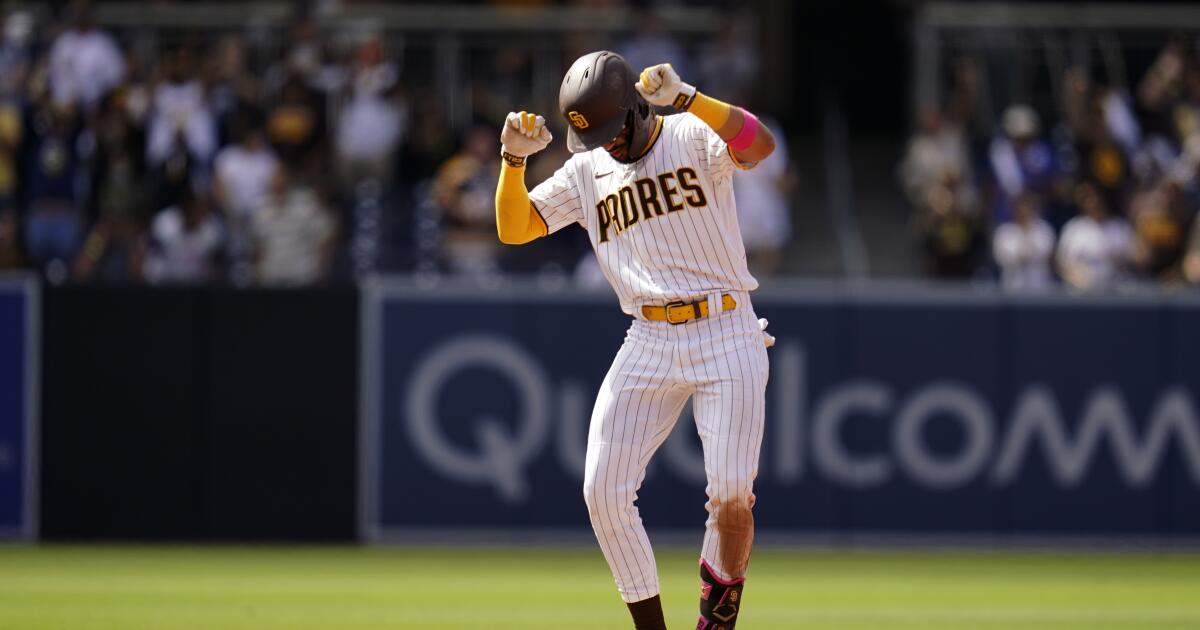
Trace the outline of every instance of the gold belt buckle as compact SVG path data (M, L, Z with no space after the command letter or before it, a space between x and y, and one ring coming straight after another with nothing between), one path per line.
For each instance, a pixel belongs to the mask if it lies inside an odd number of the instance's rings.
M695 318L676 320L672 319L672 308L677 307L687 306L687 304L681 300L677 300L669 303L664 306L664 314L667 322L672 325L677 325L685 323Z

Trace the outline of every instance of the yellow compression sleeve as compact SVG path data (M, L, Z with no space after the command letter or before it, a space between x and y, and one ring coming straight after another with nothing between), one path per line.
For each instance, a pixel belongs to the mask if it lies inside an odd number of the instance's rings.
M524 180L525 166L515 167L502 162L495 199L497 230L500 241L507 244L523 244L547 235L547 226L530 201Z
M715 131L719 132L729 119L732 106L724 102L717 100L697 91L687 111L698 117Z

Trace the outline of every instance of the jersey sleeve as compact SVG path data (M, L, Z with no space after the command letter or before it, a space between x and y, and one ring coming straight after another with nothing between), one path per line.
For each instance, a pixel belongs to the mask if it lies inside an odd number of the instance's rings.
M705 123L693 115L687 114L687 120L684 126L685 131L697 156L707 164L714 183L721 183L729 180L735 169L751 169L755 164L741 164L733 156L726 142L712 129Z
M577 179L572 162L568 161L549 178L537 185L529 194L530 200L535 209L541 216L547 227L547 236L573 223L583 223L582 204Z

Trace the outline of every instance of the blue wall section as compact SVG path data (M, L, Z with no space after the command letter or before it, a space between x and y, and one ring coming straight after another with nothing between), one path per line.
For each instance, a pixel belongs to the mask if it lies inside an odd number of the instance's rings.
M32 485L30 461L32 454L27 449L28 439L33 428L30 424L31 385L34 375L29 372L29 353L38 351L32 342L32 323L29 319L31 301L36 299L32 285L24 282L0 281L0 538L32 536L33 515L29 513L31 502Z
M761 530L924 533L1200 535L1200 326L1200 304L1160 299L1134 301L1022 300L961 294L952 299L804 296L757 298L756 311L769 319L779 344L771 351L772 367L756 517ZM587 527L580 490L587 425L594 395L629 323L609 299L530 292L491 297L377 290L364 301L366 326L365 531L369 537L411 527L463 528L506 526ZM642 514L649 526L698 528L703 519L703 469L690 415L687 411L653 463L641 494Z

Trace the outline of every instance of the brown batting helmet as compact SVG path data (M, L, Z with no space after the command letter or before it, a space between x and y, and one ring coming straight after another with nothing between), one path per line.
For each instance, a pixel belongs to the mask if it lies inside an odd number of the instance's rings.
M637 77L623 56L610 51L597 51L585 55L576 60L567 72L561 85L559 97L560 112L568 124L567 145L570 151L577 153L595 149L608 143L618 136L627 124L635 126L630 151L640 151L644 146L647 128L651 109L634 87Z

